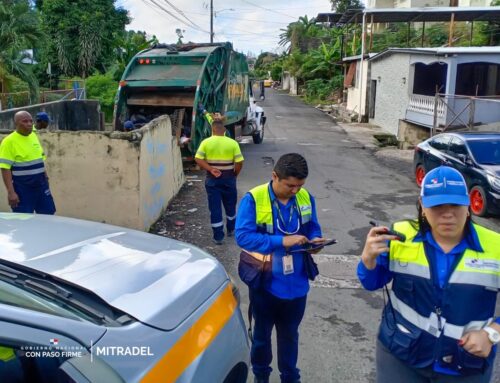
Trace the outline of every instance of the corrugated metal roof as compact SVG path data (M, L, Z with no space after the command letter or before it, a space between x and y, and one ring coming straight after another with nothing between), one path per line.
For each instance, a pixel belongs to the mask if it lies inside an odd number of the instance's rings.
M452 13L455 21L496 21L500 20L500 6L494 7L432 7L410 8L373 8L361 10L349 10L344 13L320 13L316 18L317 22L344 24L360 23L362 13L366 14L368 23L373 19L373 23L408 22L443 22L450 21Z
M426 48L389 48L385 50L370 57L370 60L376 60L385 56L390 55L396 53L417 54L432 55L441 56L455 54L496 54L500 55L500 46L495 46L493 47L448 47ZM500 62L500 56L499 59Z

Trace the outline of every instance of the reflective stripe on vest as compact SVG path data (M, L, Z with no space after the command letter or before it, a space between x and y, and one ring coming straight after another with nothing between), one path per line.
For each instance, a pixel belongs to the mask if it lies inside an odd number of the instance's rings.
M466 249L459 263L450 276L449 283L471 284L500 290L500 236L494 232L474 224L474 226L484 252L478 252L470 249ZM417 232L408 221L394 223L394 229L406 235L407 241L403 243L396 241L390 241L390 260L389 264L390 270L397 273L410 275L430 279L430 269L425 252L423 242L412 242Z
M0 346L0 360L4 362L7 362L11 360L16 358L16 356L13 349L8 347Z
M436 337L440 337L441 333L436 327L436 323L428 317L422 316L417 312L397 297L393 291L389 291L391 306L397 311L408 321L422 330ZM464 326L458 326L447 322L445 318L441 317L441 322L444 323L442 332L445 336L459 340L463 335L463 334L472 330L479 330L493 322L494 317L484 321L472 321Z
M21 162L13 162L11 169L13 176L21 176L32 175L36 174L45 173L44 160L41 158L29 161Z
M256 208L256 225L270 234L274 234L273 212L269 190L269 183L260 185L250 190L255 202ZM310 194L302 187L295 196L295 197L302 225L308 223L312 217L312 208Z

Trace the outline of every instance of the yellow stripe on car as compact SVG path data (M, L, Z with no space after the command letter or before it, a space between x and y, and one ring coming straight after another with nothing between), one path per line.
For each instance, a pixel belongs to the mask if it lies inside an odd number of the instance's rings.
M199 318L162 358L146 375L141 381L142 383L175 382L184 371L200 354L206 350L232 316L237 307L237 303L232 291L232 285L229 284L206 312Z

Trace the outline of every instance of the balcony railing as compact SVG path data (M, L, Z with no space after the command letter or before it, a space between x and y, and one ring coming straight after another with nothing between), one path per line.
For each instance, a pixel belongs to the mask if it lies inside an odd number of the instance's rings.
M436 98L433 96L428 96L415 94L411 94L406 111L406 120L431 128L434 123L434 111L436 104ZM443 125L446 120L446 105L441 98L438 98L437 103L437 125Z
M407 110L423 113L423 114L434 115L434 111L436 100L434 96L429 96L412 94L410 98L409 103ZM446 107L444 103L439 99L437 107L437 114L438 118L445 118Z

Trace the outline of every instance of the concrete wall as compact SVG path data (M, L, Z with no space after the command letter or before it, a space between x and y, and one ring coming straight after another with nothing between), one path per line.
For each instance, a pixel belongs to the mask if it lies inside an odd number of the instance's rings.
M144 228L147 228L156 221L168 203L177 193L184 182L184 177L182 161L179 148L176 142L176 138L172 137L169 118L165 116L156 120L160 126L156 128L146 130L141 140L139 168L140 185L139 206L139 215L143 221L142 224Z
M59 101L28 106L20 108L12 109L0 112L0 130L14 130L14 123L13 118L16 113L21 110L29 111L35 120L36 113L43 111L47 112L52 121L48 128L52 130L69 130L73 131L82 130L102 130L101 117L101 113L99 101L93 100L72 100L67 101Z
M382 60L375 60L371 62L371 80L377 80L377 84L375 104L375 117L369 121L381 127L386 131L397 136L398 132L399 120L404 119L410 93L409 88L410 70L409 55L397 53L385 58Z
M282 85L282 89L285 90L289 90L290 88L290 73L286 71L284 73L283 71Z
M415 147L417 144L430 137L430 129L402 120L399 120L398 139L400 143L400 149L406 149Z
M298 89L297 78L292 76L290 78L290 89L289 94L293 95L297 95L298 93Z
M146 230L156 221L171 199L181 187L184 179L180 150L171 132L171 126L169 116L164 116L135 131L126 133L119 132L65 131L40 131L39 136L48 158L46 163L51 188L55 201L58 215L85 219L113 224L141 230ZM5 189L2 184L0 188L0 211L9 211ZM7 132L0 132L0 139L5 136Z
M361 90L360 59L356 63L355 86L348 88L347 93L347 105L346 107L349 112L354 112L358 114L365 114L366 102L367 97L366 97L368 79L368 72L369 64L367 60L364 61L363 66L363 85ZM360 106L360 91L364 92L361 98L361 109Z

